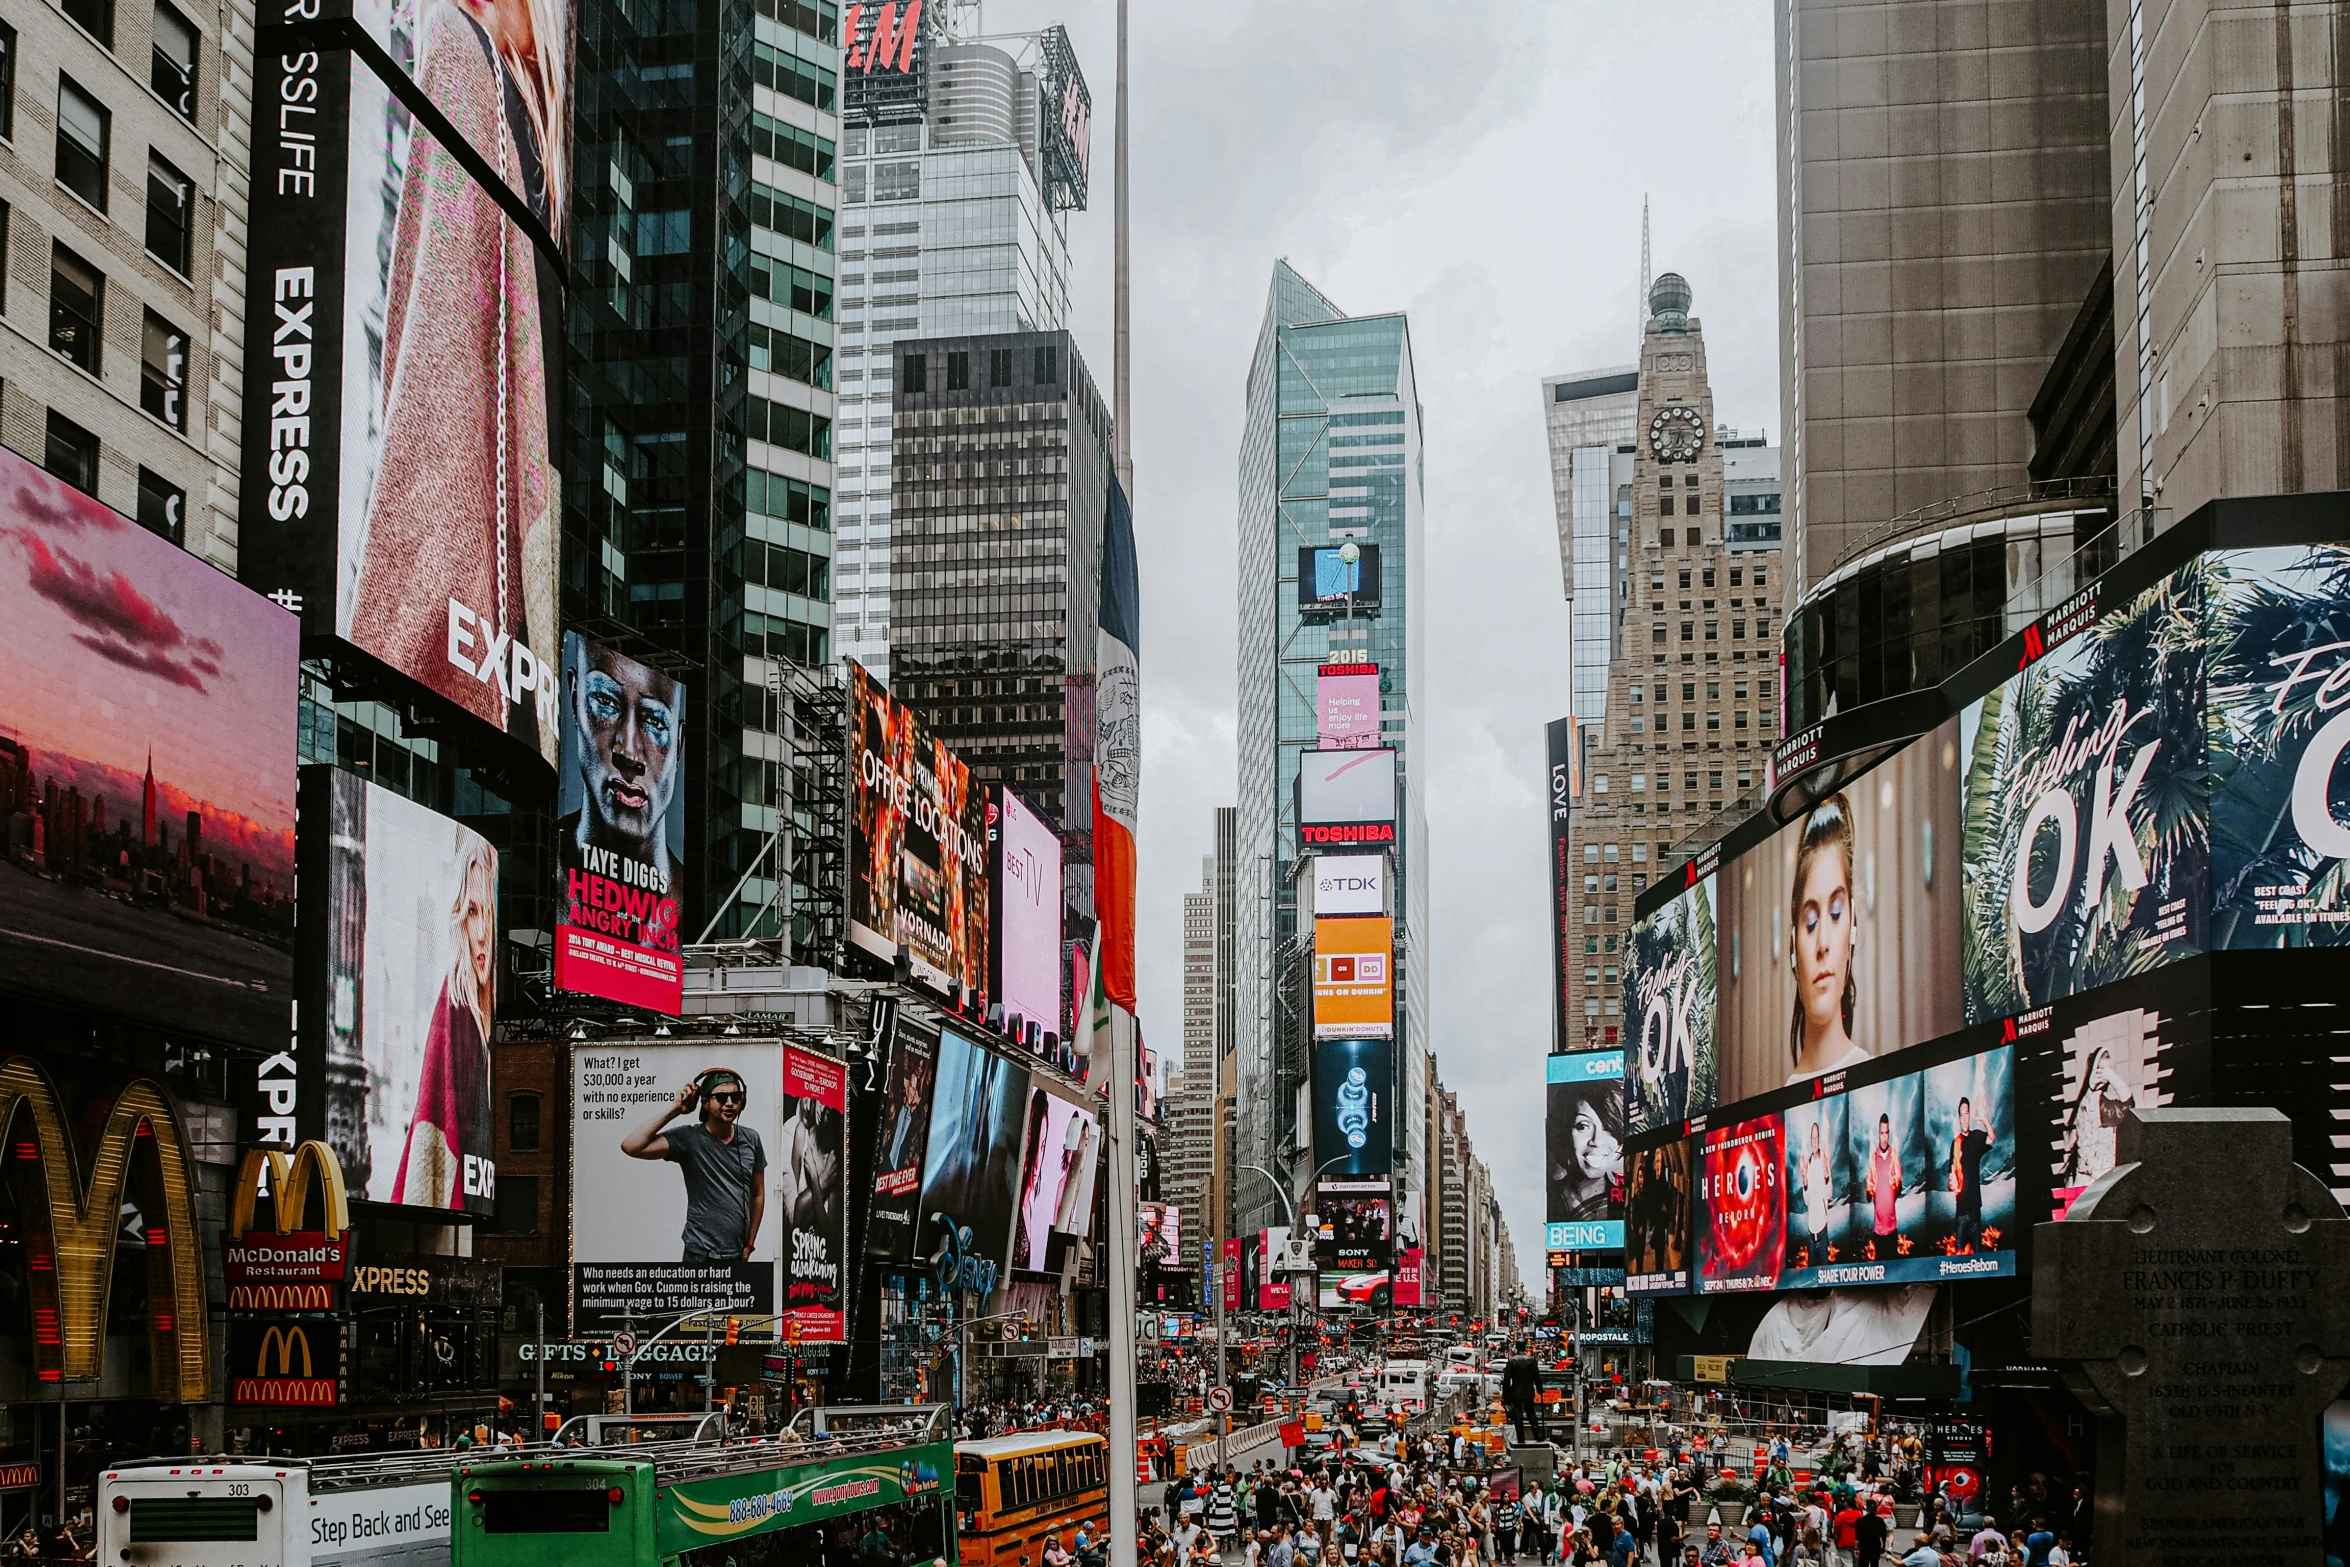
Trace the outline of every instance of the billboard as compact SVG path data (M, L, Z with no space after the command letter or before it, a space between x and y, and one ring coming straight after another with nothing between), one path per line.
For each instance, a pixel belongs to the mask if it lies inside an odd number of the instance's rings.
M0 450L0 646L11 674L0 700L0 889L0 983L244 1046L283 1051L293 1007L298 628L293 617L197 559L6 450Z
M2016 1268L2018 1176L2014 1047L2000 1045L1707 1129L1699 1143L1696 1218L1699 1293L1807 1289L2010 1275Z
M908 1262L917 1225L924 1163L937 1071L937 1045L900 1027L892 1044L867 1226L867 1255L878 1260Z
M1394 1201L1388 1180L1383 1177L1369 1180L1324 1179L1318 1182L1315 1200L1315 1259L1320 1266L1346 1271L1385 1267L1392 1254L1395 1235Z
M1690 1287L1693 1192L1692 1145L1686 1138L1653 1146L1631 1154L1627 1201L1625 1271L1628 1292L1635 1295L1686 1294Z
M1674 1126L1714 1103L1717 975L1713 879L1705 877L1635 926L1626 969L1624 1007L1628 1060L1624 1083L1627 1130L1634 1134Z
M1391 1038L1393 1033L1394 1001L1392 978L1393 920L1383 915L1319 919L1314 923L1314 964L1312 988L1314 1036L1316 1040Z
M2350 933L2350 775L2338 765L2350 741L2350 708L2344 705L2345 664L2350 664L2350 550L2332 548L2251 550L2216 556L2209 578L2209 754L2212 773L2211 824L2212 946L2226 949L2344 945Z
M335 1150L353 1195L375 1202L490 1213L495 1203L495 1123L490 1044L499 981L498 850L473 830L354 775L323 764L301 770L300 809L319 829L304 835L301 851L303 898L307 907L299 948L303 993L312 1003L301 1008L297 1122L303 1135L321 1137Z
M682 1008L682 963L679 930L685 803L679 784L684 765L685 688L675 678L571 632L564 635L557 852L558 889L554 986L676 1016Z
M1058 1272L1066 1257L1068 1240L1089 1233L1092 1191L1091 1166L1101 1156L1102 1129L1096 1113L1057 1092L1043 1077L1030 1078L1019 1192L1015 1212L1010 1267L1016 1272Z
M261 70L248 258L245 360L270 399L244 422L241 580L300 612L306 639L342 643L431 692L552 765L557 761L556 551L559 349L560 281L554 260L472 170L492 165L528 169L505 97L489 85L481 31L453 5L428 11L417 68L430 93L455 92L452 113L498 151L488 162L459 153L351 52L334 48L273 51Z
M1316 685L1319 745L1325 749L1345 750L1377 747L1381 731L1381 702L1382 680L1377 664L1325 664L1318 667Z
M785 1047L777 1041L724 1038L573 1047L572 1058L571 1256L577 1331L602 1331L694 1311L763 1315L777 1310L776 1274L798 1198L817 1195L821 1170L787 1173L785 1160L824 1151L794 1144L801 1106L786 1094Z
M1546 1251L1614 1250L1624 1246L1627 1185L1624 1150L1624 1051L1619 1049L1549 1055L1546 1061Z
M1008 1255L1022 1173L1023 1137L1030 1097L1027 1068L949 1031L940 1037L934 1106L929 1123L923 1186L917 1216L916 1257L934 1256L951 1237L955 1253L1001 1270Z
M1048 205L1055 210L1085 209L1089 195L1091 96L1065 29L1056 23L1041 33L1043 67L1038 84L1040 140L1039 157Z
M1627 1087L1629 1129L1636 1134L1860 1066L1966 1025L1963 954L1972 935L1952 847L1961 843L1962 737L1953 719L1834 793L1639 921L1633 933L1626 997L1632 1070Z
M1145 1201L1138 1206L1138 1263L1166 1270L1188 1270L1190 1263L1183 1249L1181 1231L1181 1209L1176 1205Z
M1279 1269L1279 1264L1288 1246L1291 1232L1289 1226L1276 1226L1260 1230L1257 1242L1258 1257L1256 1309L1264 1311L1288 1311L1292 1305L1292 1275Z
M1343 545L1300 545L1298 555L1299 608L1336 614L1376 612L1381 602L1380 550L1377 544L1362 543L1355 546L1358 558L1351 564L1342 558Z
M1392 1041L1384 1038L1318 1040L1312 1047L1313 1146L1317 1167L1336 1174L1385 1176L1393 1167L1395 1065Z
M1398 817L1396 751L1384 748L1302 752L1299 762L1297 814L1302 843L1310 849L1363 844L1395 844Z
M966 765L860 665L850 661L849 763L851 798L849 937L852 944L889 963L903 948L915 977L942 989L955 984L976 992L987 985L988 907L986 797Z
M2210 774L2206 762L2204 575L2192 567L2167 577L2023 669L1962 711L1966 827L1963 846L1965 1013L1969 1024L2013 1015L2204 949L2208 924Z
M928 59L938 21L934 13L925 27L925 0L849 0L842 17L842 114L869 124L919 121L925 112Z
M1317 917L1356 915L1382 915L1387 913L1388 867L1384 854L1361 855L1324 855L1310 857L1306 864L1313 879L1312 913Z
M286 0L282 20L353 23L415 86L456 132L478 178L497 181L558 246L565 244L571 153L573 19L564 0L537 0L492 12L475 12L446 0Z
M782 1312L805 1342L845 1342L846 1279L845 1124L848 1072L843 1062L790 1044L783 1055L780 1104L783 1123L775 1158L777 1195L781 1217Z
M1007 1032L1024 1040L1026 1025L1033 1024L1038 1035L1060 1033L1063 1013L1060 968L1063 906L1062 843L1058 832L1012 789L995 784L988 788L992 830L988 886L992 894L990 994L1004 1006Z
M1570 980L1582 961L1578 915L1580 882L1571 840L1576 721L1570 716L1546 724L1550 900L1549 944L1552 971L1553 1051L1565 1051L1586 1044L1584 1022L1574 1011Z

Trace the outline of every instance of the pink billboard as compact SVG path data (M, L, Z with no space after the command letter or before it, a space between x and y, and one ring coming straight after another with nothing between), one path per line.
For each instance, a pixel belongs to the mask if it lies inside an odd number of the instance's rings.
M994 989L1006 1012L1006 1030L1024 1034L1012 1020L1036 1024L1038 1033L1058 1033L1061 1027L1062 843L1056 830L1013 791L999 786L992 791L992 890L998 904L992 920Z
M1318 731L1321 746L1326 749L1374 748L1380 741L1381 680L1377 665L1320 665L1317 678Z

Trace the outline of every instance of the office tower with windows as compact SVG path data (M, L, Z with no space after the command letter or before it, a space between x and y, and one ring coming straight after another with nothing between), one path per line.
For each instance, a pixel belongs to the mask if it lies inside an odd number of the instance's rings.
M1401 312L1352 318L1283 262L1277 262L1249 372L1239 464L1239 791L1235 838L1238 1097L1235 1165L1259 1164L1302 1192L1311 1174L1311 1126L1297 1124L1299 1089L1309 1081L1311 1028L1300 971L1310 965L1311 886L1301 910L1299 887L1304 858L1295 806L1301 756L1317 746L1316 672L1325 663L1376 664L1380 683L1379 741L1397 752L1399 818L1391 846L1395 995L1397 1245L1418 1244L1426 1217L1426 1177L1413 1133L1425 1115L1429 947L1423 759L1419 755L1413 680L1424 666L1420 605L1424 528L1420 415L1408 322ZM1376 549L1380 604L1376 614L1326 611L1300 601L1319 585L1299 578L1301 548L1336 552L1351 541L1364 554ZM1259 1180L1235 1188L1239 1231L1284 1222L1281 1195Z
M1091 704L1103 532L1111 469L1111 415L1067 332L900 339L896 369L897 462L893 482L893 690L985 780L1011 785L1063 830L1068 913L1091 920Z
M1069 212L1086 207L1091 100L1064 29L982 38L957 36L939 6L921 12L911 84L879 83L861 62L873 50L868 19L850 50L843 152L840 329L841 460L836 575L836 649L888 679L893 673L893 542L902 537L892 506L893 346L901 339L1060 331L1070 326Z
M1618 449L1633 442L1638 367L1626 364L1543 379L1542 392L1565 590L1570 606L1572 714L1580 721L1595 722L1604 714L1608 662L1613 654L1622 590L1617 533L1626 525L1617 518L1611 467Z
M793 672L830 660L836 166L843 53L833 0L697 0L669 7L588 6L578 9L574 283L570 296L562 593L566 622L643 660L677 670L692 688L692 721L686 725L685 939L777 934L783 903L774 830L786 796L783 744ZM904 77L894 53L878 74Z
M1622 1043L1622 980L1634 899L1682 845L1727 809L1758 804L1768 755L1778 736L1777 610L1785 590L1777 530L1776 453L1760 436L1742 437L1715 423L1702 323L1689 314L1692 290L1676 273L1655 282L1637 379L1632 440L1610 453L1619 601L1601 715L1584 728L1580 793L1572 800L1562 903L1568 912L1565 1037L1592 1048Z
M251 10L187 5L177 0L61 0L61 4L12 7L0 19L0 144L13 150L0 164L0 311L14 331L0 362L0 441L24 457L227 571L237 569L245 246L243 145L250 116Z

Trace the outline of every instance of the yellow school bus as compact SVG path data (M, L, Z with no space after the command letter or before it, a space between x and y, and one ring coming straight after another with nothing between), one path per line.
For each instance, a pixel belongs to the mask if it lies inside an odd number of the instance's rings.
M1051 1430L956 1443L956 1506L961 1567L1018 1567L1023 1554L1033 1567L1042 1567L1044 1551L1055 1537L1069 1550L1081 1524L1104 1539L1108 1512L1106 1438L1094 1432Z

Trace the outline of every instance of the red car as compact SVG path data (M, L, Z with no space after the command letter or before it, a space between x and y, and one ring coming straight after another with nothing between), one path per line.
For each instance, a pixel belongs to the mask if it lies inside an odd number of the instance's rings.
M1392 1296L1392 1286L1389 1270L1351 1275L1344 1278L1335 1286L1335 1293L1341 1303L1383 1310L1389 1306Z

